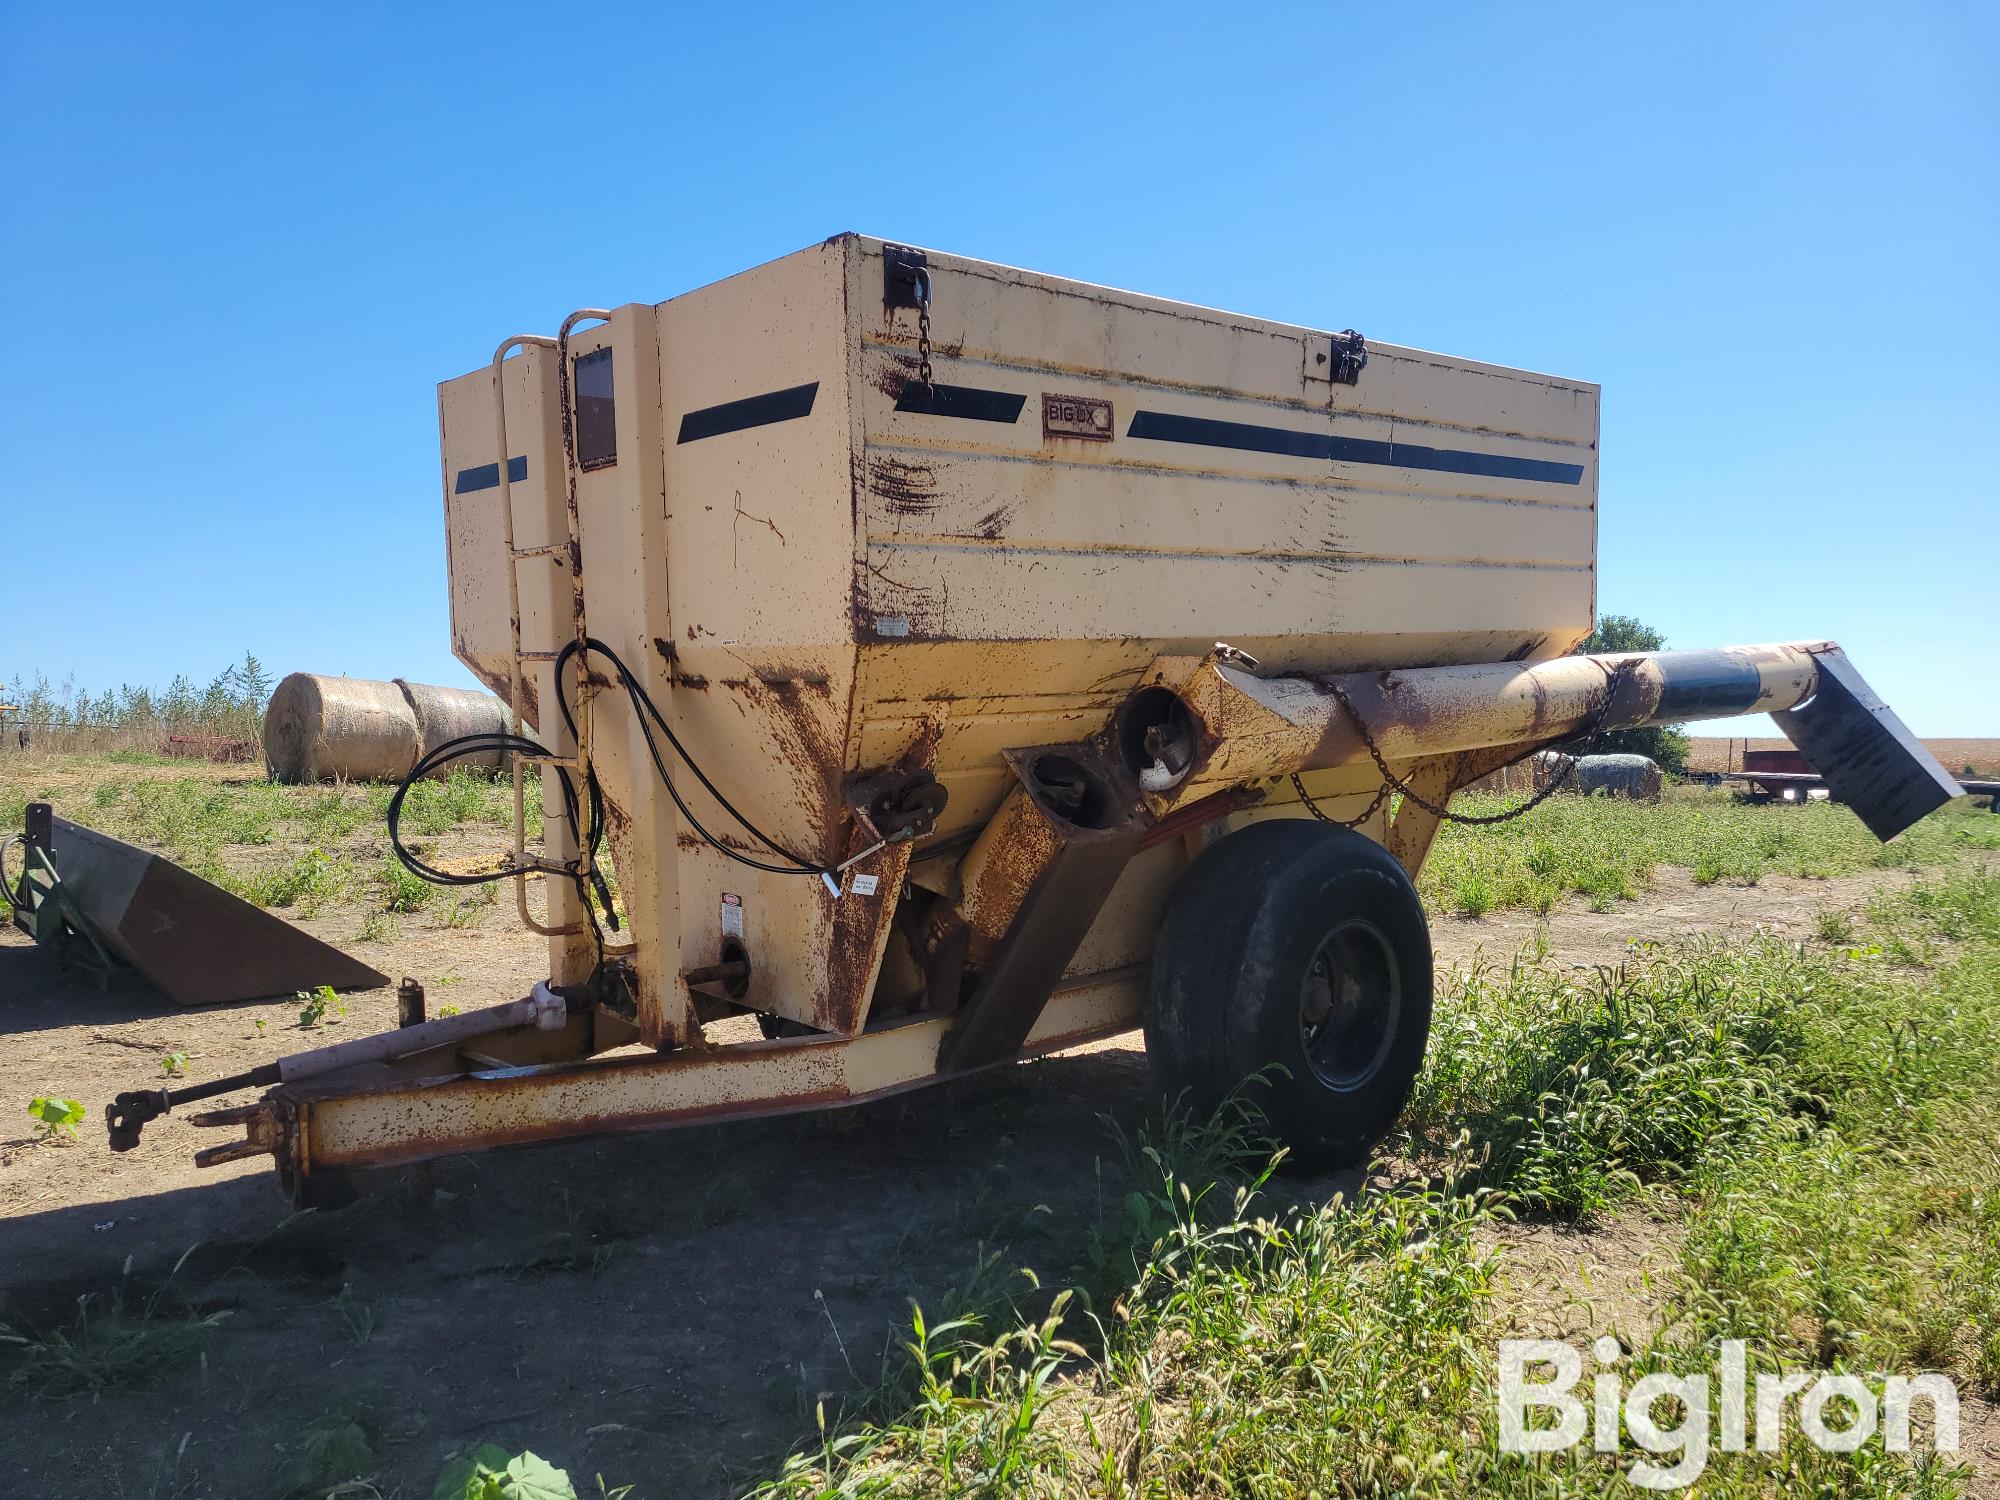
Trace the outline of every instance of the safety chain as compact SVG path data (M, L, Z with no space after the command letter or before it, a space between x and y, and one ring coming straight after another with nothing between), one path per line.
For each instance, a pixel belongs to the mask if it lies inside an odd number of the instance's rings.
M914 293L918 314L919 336L919 363L918 378L927 404L934 399L932 354L931 287L928 268L917 267L913 274Z
M1545 785L1522 804L1495 815L1467 815L1451 813L1446 806L1432 802L1392 772L1360 712L1336 681L1323 680L1352 722L1384 780L1363 814L1352 820L1334 819L1318 807L1306 790L1299 772L1290 775L1294 787L1313 818L1348 828L1358 827L1370 818L1393 791L1440 819L1464 826L1488 826L1508 822L1535 809L1556 792L1567 778L1562 775L1551 776ZM1604 725L1622 682L1628 677L1634 661L1628 657L1606 673L1605 695L1587 734L1585 753L1594 750L1604 731ZM1512 767L1545 747L1537 743L1495 769Z
M1321 809L1304 786L1301 774L1295 771L1291 775L1291 781L1302 802L1312 817L1320 821L1351 829L1360 827L1370 819L1391 793L1392 789L1386 782L1381 786L1362 813L1354 819L1336 819Z

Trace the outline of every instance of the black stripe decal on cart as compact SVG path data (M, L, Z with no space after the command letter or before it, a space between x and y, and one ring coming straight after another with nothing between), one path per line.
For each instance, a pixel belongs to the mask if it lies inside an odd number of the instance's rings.
M1134 414L1128 429L1128 437L1351 463L1420 469L1570 485L1581 483L1583 465L1472 451L1435 448L1411 444L1206 419L1142 410Z
M461 495L498 487L500 481L497 462L461 469L456 475L453 493ZM527 461L525 455L516 455L509 459L508 476L510 484L524 483L527 475Z
M1025 394L933 383L928 396L919 382L913 380L906 383L895 408L899 411L1007 424L1016 423L1026 398Z
M684 413L676 444L684 444L733 432L808 416L813 409L818 382L807 384Z

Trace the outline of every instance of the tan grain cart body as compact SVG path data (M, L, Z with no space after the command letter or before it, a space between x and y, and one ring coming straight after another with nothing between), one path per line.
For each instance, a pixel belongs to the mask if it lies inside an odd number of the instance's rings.
M845 784L909 759L930 766L951 795L934 839L983 826L1013 779L1002 752L1095 735L1160 655L1199 655L1224 639L1276 670L1453 664L1562 655L1592 628L1597 388L1374 344L1360 385L1331 383L1331 336L971 261L932 255L935 384L953 394L938 413L897 409L917 369L917 310L885 307L881 242L846 236L662 304L626 306L570 344L580 368L608 357L617 461L577 474L588 629L646 677L686 747L728 796L787 847L833 862L850 854ZM675 828L672 809L600 695L593 758L614 808L612 844L644 978L711 964L739 916L753 966L749 1000L762 1011L849 1034L864 1024L882 941L840 936L894 904L893 880L873 898L835 900L820 881L755 873ZM490 371L441 387L455 651L504 698L511 666L497 488L467 489L496 469ZM566 491L554 350L531 349L504 366L520 483L512 486L520 547L565 536ZM1162 846L1138 858L1070 968L1107 973L1141 964L1184 849ZM524 565L524 638L553 651L570 632L566 556ZM1424 466L1273 450L1336 436L1419 451ZM648 1039L683 1039L689 1000L671 983L646 989ZM1311 778L1310 791L1365 800L1378 782L1371 765ZM695 786L697 817L741 836ZM918 862L917 879L948 882L949 858ZM1230 447L1195 423L1229 426Z
M1829 643L1619 658L1567 657L1594 623L1598 387L845 236L666 302L574 315L556 338L511 339L486 366L439 388L454 650L552 752L542 798L553 987L467 1058L416 1027L366 1074L299 1061L223 1155L272 1149L290 1178L488 1144L847 1101L1139 1023L1169 1078L1208 1093L1259 1064L1255 1040L1207 1029L1223 999L1199 949L1286 956L1294 927L1311 928L1276 1031L1359 1059L1311 1060L1335 1115L1371 1089L1388 1091L1306 1154L1346 1154L1402 1100L1429 1022L1429 946L1409 888L1452 790L1508 760L1589 729L1797 707L1784 726L1885 789L1862 812L1885 837L1950 792ZM589 768L599 786L623 930L594 932L568 874L591 864L562 808ZM1202 919L1178 937L1162 916L1178 885ZM758 1013L766 1039L730 1039L719 1019ZM1300 791L1373 844L1307 819ZM1244 841L1226 835L1268 819L1291 825ZM1285 895L1311 864L1317 897ZM1309 916L1268 929L1295 898Z

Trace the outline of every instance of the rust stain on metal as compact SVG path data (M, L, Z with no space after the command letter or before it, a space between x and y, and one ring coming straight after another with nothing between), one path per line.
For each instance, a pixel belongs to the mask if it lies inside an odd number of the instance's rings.
M853 1035L865 1024L876 963L892 921L912 848L904 841L884 848L856 865L844 876L849 891L836 901L822 886L819 900L829 924L824 989L812 1002L813 1024L842 1035ZM857 813L843 859L851 858L877 841L879 834L863 814ZM852 884L855 875L874 875L877 885L873 895L854 894Z
M739 835L724 831L714 833L715 841L725 847L738 852L756 854L759 848ZM690 832L683 831L676 834L676 846L687 852L697 852L710 847L705 841Z
M468 664L482 683L504 702L509 702L512 689L512 670L493 671L478 664L478 659L462 636L454 635L453 651L459 660ZM539 724L538 692L532 674L523 674L521 681L523 718L530 724Z
M630 814L607 794L600 799L607 830L615 845L627 837L631 828Z
M931 768L934 763L937 749L941 740L944 726L942 718L928 717L921 721L918 731L896 762L896 770L911 771Z
M784 668L759 668L754 674L757 680L765 686L776 687L798 686L816 692L823 697L831 697L830 677L826 672L814 669L801 671ZM734 682L726 681L725 686L742 685L740 680Z
M734 1101L598 1118L545 1121L452 1135L452 1151L468 1152L565 1139L585 1134L637 1132L726 1119L744 1119L822 1109L851 1102L852 1094L845 1088L829 1087L791 1093L760 1101ZM426 1137L415 1137L348 1154L317 1153L314 1164L321 1169L371 1165L387 1166L434 1156L438 1148ZM469 1081L482 1089L511 1088L513 1080L488 1076ZM702 1058L725 1057L727 1053L703 1052Z
M1136 847L1142 851L1184 835L1230 814L1263 801L1267 794L1265 789L1239 786L1224 789L1171 812L1140 836Z
M1531 723L1535 730L1540 731L1548 721L1550 709L1547 686L1541 678L1530 674L1534 704Z
M865 571L875 582L868 586L866 635L859 637L864 640L950 640L948 628L949 590L942 582L935 590L894 578L877 565L869 562Z
M1366 752L1362 739L1349 716L1334 703L1323 733L1311 754L1310 768L1321 769L1342 765ZM1386 718L1384 684L1380 678L1371 677L1358 680L1348 688L1349 696L1364 723L1374 724ZM1311 685L1322 699L1331 699L1333 695L1321 682L1313 681Z
M1064 842L1055 825L1024 789L1017 784L961 864L961 892L957 906L972 931L966 957L976 966L990 961L1034 884L1055 858Z
M885 351L887 355L883 366L874 381L875 388L893 400L899 400L906 386L918 376L920 364L914 355L905 355L892 351Z
M884 501L890 513L897 516L926 516L937 508L939 499L934 470L929 466L887 457L877 457L868 461L867 488Z
M864 559L855 559L849 590L849 613L852 636L857 643L872 643L881 639L875 630L868 586L868 577Z
M684 1044L700 1033L691 1016L686 990L675 981L663 984L653 965L635 965L632 972L637 1009L645 1042L657 1046L665 1043ZM637 867L637 856L632 844L633 821L629 812L607 792L601 800L613 860L618 867L630 870ZM659 1017L659 1033L654 1035L652 1017Z
M771 683L753 678L723 683L749 699L771 726L775 758L786 767L814 830L811 847L829 848L845 808L839 794L844 770L844 740L834 722L829 690L824 683L809 692L794 678Z

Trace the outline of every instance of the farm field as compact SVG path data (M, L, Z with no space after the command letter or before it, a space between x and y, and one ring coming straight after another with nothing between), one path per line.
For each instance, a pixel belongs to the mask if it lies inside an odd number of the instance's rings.
M1515 825L1445 833L1423 880L1440 958L1439 1012L1419 1093L1374 1173L1267 1178L1253 1120L1164 1119L1135 1036L841 1113L498 1153L391 1177L352 1208L288 1217L263 1167L192 1168L196 1132L170 1117L121 1157L103 1146L101 1104L176 1056L191 1078L394 1023L391 991L356 995L305 1030L297 1003L192 1012L63 983L12 930L0 935L0 1105L19 1121L0 1142L0 1467L22 1492L151 1496L426 1495L451 1456L488 1440L646 1496L747 1494L1596 1494L1624 1483L1594 1454L1500 1460L1488 1387L1498 1337L1618 1335L1637 1369L1690 1366L1721 1337L1739 1336L1786 1369L1949 1370L1964 1393L1958 1468L1880 1454L1715 1456L1703 1493L2000 1494L2000 817L1955 805L1883 849L1840 807L1741 807L1724 793L1683 791L1654 808L1559 797ZM386 858L382 787L275 788L248 769L114 757L0 757L0 826L42 795L75 819L158 849L464 1009L518 996L542 972L543 950L510 909L412 883ZM468 778L419 789L408 826L447 860L482 859L505 843L506 789ZM90 1109L74 1142L29 1139L28 1098L72 1095Z

